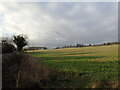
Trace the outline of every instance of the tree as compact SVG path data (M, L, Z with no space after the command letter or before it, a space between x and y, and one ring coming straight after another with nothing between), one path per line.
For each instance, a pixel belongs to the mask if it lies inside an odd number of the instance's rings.
M76 44L76 47L82 47L82 44Z
M23 47L27 45L28 44L26 38L27 40L27 36L22 34L14 36L13 42L16 44L17 48L18 51L21 52Z
M90 43L89 46L92 46Z
M103 43L103 45L106 45L106 43Z
M108 45L110 45L109 41L107 44Z

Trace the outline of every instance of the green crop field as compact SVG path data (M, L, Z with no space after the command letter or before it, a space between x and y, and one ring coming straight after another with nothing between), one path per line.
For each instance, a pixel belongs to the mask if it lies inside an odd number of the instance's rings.
M70 48L58 49L44 50L40 50L28 51L28 53L37 58L39 62L46 66L57 70L58 72L62 72L62 76L60 73L61 76L58 76L59 86L60 87L84 87L82 88L90 87L94 88L95 87L117 87L118 75L118 45L110 45L108 46L100 46L77 48Z

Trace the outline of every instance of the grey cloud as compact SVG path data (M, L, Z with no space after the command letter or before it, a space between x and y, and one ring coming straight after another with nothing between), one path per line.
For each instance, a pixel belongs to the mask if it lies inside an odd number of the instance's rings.
M104 3L77 3L70 2L64 3L51 3L47 3L43 2L45 3L16 3L6 4L1 3L0 9L0 13L2 13L3 14L1 23L0 24L2 27L1 26L0 30L4 29L10 32L18 34L21 33L27 34L29 38L29 41L30 45L34 45L33 44L50 47L62 46L63 45L79 43L87 44L91 43L93 44L105 42L110 41L117 41L117 35L118 31L117 24L117 3L108 3L110 2Z

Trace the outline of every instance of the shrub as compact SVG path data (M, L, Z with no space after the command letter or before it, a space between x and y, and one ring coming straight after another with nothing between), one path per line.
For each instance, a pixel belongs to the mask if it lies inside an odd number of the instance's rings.
M2 43L2 52L3 54L7 53L11 53L16 50L14 46L14 45L11 44L6 42L7 43Z
M38 61L34 58L30 56L23 52L13 52L15 53L3 54L2 57L2 87L5 88L45 88L56 87L60 87L64 86L62 87L68 86L70 85L70 81L65 78L67 74L64 75L64 72L60 72L49 67L49 68L46 66L41 65L43 64L38 63Z
M46 86L40 81L45 81L48 77L50 72L49 72L48 68L45 67L40 64L38 64L38 62L34 59L28 55L24 53L20 52L22 53L14 53L6 54L2 55L3 62L2 63L2 71L3 77L2 82L3 86L1 87L6 88L24 88L39 87L43 87L43 85Z

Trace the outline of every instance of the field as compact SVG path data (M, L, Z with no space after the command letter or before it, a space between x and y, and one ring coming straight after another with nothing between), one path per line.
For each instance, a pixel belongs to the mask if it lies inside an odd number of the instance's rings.
M54 69L58 72L62 72L58 75L57 79L56 84L54 82L54 85L50 85L50 87L56 87L57 85L56 86L57 82L59 87L73 87L87 88L104 87L106 88L109 87L115 88L113 87L118 87L118 49L118 45L110 45L108 46L100 46L77 48L70 48L58 49L44 50L40 50L28 51L28 53L37 58L39 62L46 66Z

